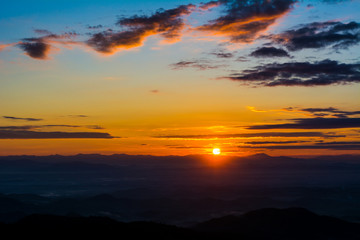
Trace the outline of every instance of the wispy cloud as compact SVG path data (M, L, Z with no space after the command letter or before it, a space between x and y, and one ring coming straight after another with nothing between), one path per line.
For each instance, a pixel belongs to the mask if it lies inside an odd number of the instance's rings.
M44 119L38 118L26 118L22 117L6 116L2 116L3 118L13 120L28 121L32 122L33 121L41 121Z
M45 34L45 36L29 38L25 38L20 41L17 45L30 57L35 59L44 60L48 59L48 55L53 48L53 44L60 44L65 45L80 44L73 40L78 34L71 32L58 35L59 34L54 34L46 30L35 30L36 33L41 34Z
M356 22L343 23L336 21L329 21L325 22L315 22L308 24L302 26L298 28L293 30L289 30L279 34L271 35L266 37L274 42L285 46L288 50L292 51L296 51L308 48L313 49L318 49L330 46L336 49L343 49L356 44L360 43L360 24Z
M109 30L94 34L92 36L86 43L97 51L104 54L112 54L119 50L128 49L141 46L148 37L154 35L161 35L165 40L173 42L180 40L182 30L184 29L185 25L184 21L182 17L191 13L195 10L196 6L192 4L182 5L176 8L165 10L159 10L151 16L140 16L136 15L132 17L118 19L120 20L116 23L121 27L126 29L122 31Z
M202 59L198 59L198 60L185 61L181 61L173 64L168 65L174 70L179 70L187 68L194 68L198 70L208 70L222 68L228 66L225 64L218 64L211 61Z
M215 134L193 135L169 135L157 136L153 136L154 138L175 139L215 139L220 138L224 139L239 138L244 138L265 137L313 137L330 138L345 137L345 135L340 135L328 134L320 132L261 132L259 133L250 133L228 134Z
M0 130L0 139L63 139L90 138L88 139L95 138L110 139L115 138L108 133L88 132L41 132L35 131L15 130Z
M253 69L244 70L240 73L235 73L225 77L220 77L220 79L228 79L233 81L244 82L242 83L258 86L304 86L308 87L313 86L319 86L339 84L343 84L356 83L360 82L360 64L356 63L352 64L342 63L330 60L325 60L313 63L309 62L301 62L277 63L262 65L258 66Z
M257 49L250 54L250 56L257 57L272 57L270 58L277 57L290 57L290 56L285 50L276 48L274 47L262 47Z
M293 123L275 124L269 124L249 126L248 125L247 129L257 130L262 129L328 129L351 128L360 128L360 118L303 118L301 119L292 119Z
M207 32L213 35L220 35L229 37L229 42L237 42L248 43L253 41L270 26L275 23L275 21L289 12L292 6L295 1L287 0L249 1L238 1L224 0L222 1L213 1L212 4L220 4L224 6L226 10L224 15L201 26L196 28L195 30Z

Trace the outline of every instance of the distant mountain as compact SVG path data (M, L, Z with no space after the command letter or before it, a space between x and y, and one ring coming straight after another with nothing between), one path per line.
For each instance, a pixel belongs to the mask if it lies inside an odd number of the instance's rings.
M11 234L12 238L18 237L25 233L27 238L37 237L35 239L55 239L76 237L87 238L99 237L101 239L143 239L190 240L194 239L201 240L213 240L217 239L228 240L232 239L251 240L329 240L358 240L360 236L360 224L352 223L325 216L319 216L304 209L296 208L288 209L263 209L250 212L240 216L229 216L211 220L200 224L192 228L184 228L151 222L134 222L128 223L120 222L104 217L77 217L46 215L31 215L11 224L0 224L0 230L2 234Z

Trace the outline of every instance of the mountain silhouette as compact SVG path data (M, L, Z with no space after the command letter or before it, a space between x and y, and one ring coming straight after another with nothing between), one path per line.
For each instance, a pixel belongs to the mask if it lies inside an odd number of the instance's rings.
M269 208L249 212L239 216L227 216L211 220L198 224L194 227L190 228L185 228L158 223L150 222L133 222L129 223L121 222L105 217L89 217L67 216L43 215L36 214L28 216L14 223L8 224L0 223L0 231L4 234L11 234L15 238L20 236L33 237L37 239L57 239L77 237L85 238L92 237L90 238L98 237L102 239L114 239L118 238L133 239L166 239L170 240L175 239L193 239L202 240L215 239L270 240L298 240L302 239L313 240L323 240L327 239L338 240L358 240L360 236L360 224L356 223L352 223L335 218L326 216L320 216L302 208L274 209Z
M211 232L219 234L237 234L250 239L291 239L359 239L360 235L360 224L350 223L336 218L325 216L320 216L305 209L301 208L276 209L269 208L249 212L240 216L235 216L231 215L211 220L197 225L195 229L205 232Z

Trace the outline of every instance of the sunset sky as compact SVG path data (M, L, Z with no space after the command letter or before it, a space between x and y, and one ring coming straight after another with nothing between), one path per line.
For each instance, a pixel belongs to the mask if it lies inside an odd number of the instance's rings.
M116 153L164 155L212 154L213 148L220 148L222 154L243 156L258 153L274 155L360 154L360 1L314 1L263 0L259 1L224 0L205 2L201 0L180 1L110 0L20 0L2 2L0 10L0 155L14 155L31 154L35 155L91 153L112 154Z

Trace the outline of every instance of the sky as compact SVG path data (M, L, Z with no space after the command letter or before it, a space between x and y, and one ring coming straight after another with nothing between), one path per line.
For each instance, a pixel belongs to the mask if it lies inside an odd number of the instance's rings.
M223 155L242 156L259 153L294 156L317 155L360 154L360 27L360 0L337 1L333 0L312 1L268 0L249 1L231 0L206 1L84 0L38 0L30 1L20 0L15 2L2 1L0 12L0 155L42 155L57 154L70 155L79 153L172 155L211 154L214 148L220 148Z

